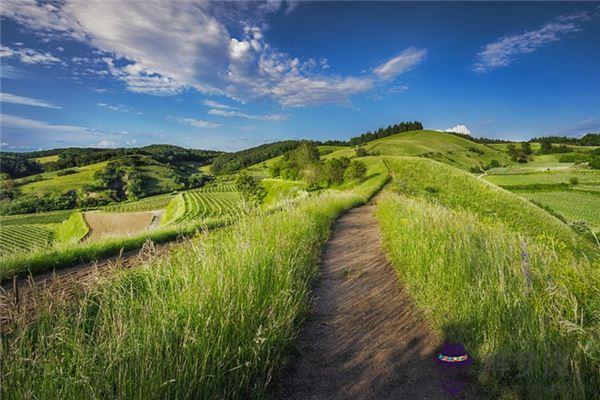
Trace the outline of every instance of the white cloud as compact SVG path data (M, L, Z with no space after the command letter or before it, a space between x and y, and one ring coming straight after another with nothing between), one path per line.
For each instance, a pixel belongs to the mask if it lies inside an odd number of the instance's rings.
M290 116L287 114L280 114L276 113L261 115L254 115L232 110L214 109L209 109L208 114L226 117L236 117L254 120L269 121L282 121L288 119Z
M216 109L227 110L234 109L234 107L220 103L216 101L210 100L205 100L203 103L205 106Z
M561 36L580 31L582 23L590 21L589 15L584 12L559 16L554 20L545 24L539 29L518 34L506 36L486 45L477 55L477 60L473 67L476 72L483 73L495 68L506 67L515 60L518 55L531 53L550 43L560 41Z
M87 133L91 131L88 128L70 125L53 125L43 121L24 118L7 114L0 114L0 125L4 128L30 129L35 130L39 130L47 132L81 133Z
M469 135L471 135L471 133L469 129L464 125L460 124L462 125L457 125L451 128L444 130L444 132L451 132Z
M324 103L347 103L352 95L370 90L383 79L389 79L411 69L422 60L426 50L409 48L393 59L376 68L373 74L366 76L341 76L323 73L330 70L327 60L300 59L278 51L266 41L263 22L267 13L278 11L288 12L296 7L295 3L271 1L256 4L243 2L227 3L196 1L81 1L67 0L63 3L39 4L34 0L24 0L20 2L2 2L1 13L34 30L46 39L56 36L67 36L89 44L103 55L109 74L125 83L129 91L159 95L173 95L192 88L206 94L227 96L235 100L272 99L286 106L302 106Z
M17 104L33 106L45 108L61 109L61 107L52 104L46 101L33 98L30 98L2 92L0 95L0 100L1 102Z
M62 61L60 59L47 52L41 52L33 49L25 48L17 48L19 49L10 48L6 46L0 45L0 57L7 58L16 57L22 62L26 64L45 64L58 63Z
M221 126L221 124L192 118L171 118L173 119L180 122L184 123L197 128L216 128Z
M409 47L402 52L397 56L376 67L373 72L382 79L391 79L401 74L409 71L424 60L427 50L411 47Z

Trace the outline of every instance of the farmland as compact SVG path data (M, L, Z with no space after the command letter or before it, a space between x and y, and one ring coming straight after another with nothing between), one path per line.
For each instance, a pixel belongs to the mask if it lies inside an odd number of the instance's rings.
M588 222L591 228L596 232L600 232L600 193L591 191L556 191L554 192L524 192L519 194L528 199L538 202L563 215L570 221L577 221L582 220Z
M600 171L596 170L584 170L571 169L563 171L553 171L523 174L519 173L512 173L510 170L503 174L492 173L485 176L486 180L497 185L502 186L531 185L532 184L551 184L568 183L572 179L577 179L578 182L583 184L600 185Z
M33 251L39 249L47 248L53 241L56 232L53 229L41 224L29 224L27 225L0 225L0 257L6 257L16 253L20 253Z
M215 191L210 190L194 190L181 193L174 197L167 207L162 224L187 222L199 219L232 215L238 212L241 198L236 192L230 191Z

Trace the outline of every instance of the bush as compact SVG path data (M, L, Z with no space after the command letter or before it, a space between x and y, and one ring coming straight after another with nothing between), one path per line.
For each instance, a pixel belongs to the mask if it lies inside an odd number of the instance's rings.
M74 174L78 172L77 170L73 169L63 169L65 170L60 170L56 172L57 177L58 176L62 176Z
M235 181L235 185L237 189L243 197L245 201L252 203L261 203L264 198L267 194L264 188L257 179L250 175L246 174L240 174Z
M348 166L345 172L344 176L346 180L357 180L361 181L365 178L367 170L366 164L364 162L356 160L352 160Z

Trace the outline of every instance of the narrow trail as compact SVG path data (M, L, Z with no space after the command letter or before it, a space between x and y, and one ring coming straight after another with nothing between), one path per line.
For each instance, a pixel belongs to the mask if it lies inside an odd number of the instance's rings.
M430 330L398 280L392 266L387 260L382 248L379 225L374 216L375 205L369 204L349 211L339 218L322 255L320 280L313 289L313 303L310 317L305 323L298 340L298 353L283 373L280 397L286 399L395 399L446 399L450 397L441 391L432 357L441 344L441 338Z

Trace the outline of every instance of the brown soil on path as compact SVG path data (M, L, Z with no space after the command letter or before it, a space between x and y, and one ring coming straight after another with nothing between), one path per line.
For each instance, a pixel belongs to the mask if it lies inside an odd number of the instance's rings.
M306 322L298 340L298 353L283 373L280 398L321 400L328 399L446 399L451 398L443 392L438 381L436 366L431 359L441 344L441 338L430 330L396 276L382 249L379 226L373 214L376 206L369 204L349 211L338 219L322 254L320 279L313 290L313 304L310 317ZM474 395L462 395L458 398L474 398Z

